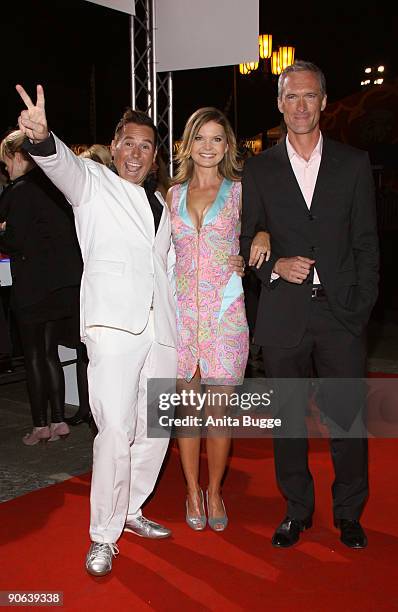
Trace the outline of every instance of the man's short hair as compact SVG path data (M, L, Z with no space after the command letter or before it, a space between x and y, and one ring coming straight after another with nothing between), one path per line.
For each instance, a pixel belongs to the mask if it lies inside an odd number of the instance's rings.
M278 81L278 98L280 99L282 95L283 88L284 82L289 74L296 72L311 72L316 75L319 82L320 90L322 96L326 96L326 80L325 76L323 72L318 66L311 62L302 60L296 60L295 62L284 69L280 75Z
M152 120L149 115L142 111L134 109L130 107L126 109L126 110L116 126L114 138L117 140L124 126L130 123L147 126L151 128L153 132L154 136L154 146L156 150L158 143L158 132L157 128Z

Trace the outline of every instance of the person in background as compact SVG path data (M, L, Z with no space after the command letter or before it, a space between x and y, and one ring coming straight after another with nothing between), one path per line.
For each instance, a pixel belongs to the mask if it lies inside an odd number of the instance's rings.
M152 169L157 178L157 189L165 200L167 193L171 183L171 180L168 171L167 166L161 153L158 151L157 155L154 162L153 169Z
M216 108L206 107L197 110L187 121L176 160L178 168L167 196L167 202L171 213L172 233L176 254L177 336L178 364L178 391L200 392L200 384L216 393L229 394L238 385L242 384L248 356L248 330L241 277L231 269L231 259L239 256L239 243L241 200L241 167L238 162L235 135L225 115ZM192 435L177 435L182 466L187 486L186 521L189 527L197 531L203 530L207 522L214 531L222 531L227 527L228 519L221 493L221 488L231 444L230 432L209 427L207 434L207 450L209 481L206 493L207 518L203 491L199 483L199 467L201 440L200 429ZM263 233L264 244L262 250L253 257L253 263L262 262L270 251L268 234ZM227 406L207 407L207 414L220 417L228 412ZM261 248L256 245L253 249L257 252Z
M246 162L244 170L241 248L247 261L252 238L259 223L266 225L272 236L273 251L270 259L257 270L262 286L253 341L261 346L266 377L275 378L309 379L314 369L319 378L359 380L366 375L365 330L378 293L379 263L374 184L368 153L327 138L321 131L319 121L327 101L325 75L311 62L297 61L280 74L278 84L278 108L283 116L288 134L278 143ZM358 549L367 546L367 538L359 520L368 496L368 464L366 432L362 431L362 404L359 397L340 394L339 401L333 402L325 415L331 428L331 452L335 475L332 489L334 523L340 530L340 540L348 547ZM299 540L301 532L311 527L314 508L314 483L308 464L308 442L305 418L309 397L304 395L279 407L278 415L282 422L281 434L274 437L274 451L277 482L287 503L287 514L273 535L272 544L277 547L290 547ZM337 389L338 383L328 382L329 389Z
M76 335L79 327L79 287L82 270L82 260L70 208L61 192L53 185L22 147L25 136L21 130L14 130L3 139L0 145L0 158L6 165L11 183L2 196L1 203L3 217L0 250L6 252L10 257L12 281L10 305L17 322L23 349L28 391L34 429L23 437L23 443L31 447L41 441L54 441L69 434L69 428L64 419L65 387L64 375L58 353L58 346L61 334L68 328ZM51 422L48 424L48 403L51 410Z
M102 164L109 167L112 162L112 156L109 147L101 144L95 143L82 152L79 156L83 158L87 158Z
M0 195L5 189L8 185L9 183L9 179L7 171L4 162L0 162Z
M1 295L0 304L0 372L6 371L12 369L11 352L12 354L12 344L10 335L8 299L8 295L5 296ZM0 223L4 223L6 216L6 210L3 210L3 201L1 198L9 184L9 177L4 162L0 162ZM0 252L0 261L3 259L8 259L8 254ZM5 230L0 230L0 236L4 231ZM4 291L4 289L0 289L0 291Z

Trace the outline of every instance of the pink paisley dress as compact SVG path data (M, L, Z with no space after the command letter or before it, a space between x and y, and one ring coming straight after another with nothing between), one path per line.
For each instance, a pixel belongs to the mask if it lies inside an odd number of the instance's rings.
M188 183L176 185L172 188L171 213L172 235L176 253L176 268L178 378L190 381L199 366L202 384L231 385L242 384L248 357L249 336L245 310L244 296L241 278L236 273L229 270L228 257L239 253L241 183L223 179L215 200L205 215L202 226L198 232L187 210L187 197Z

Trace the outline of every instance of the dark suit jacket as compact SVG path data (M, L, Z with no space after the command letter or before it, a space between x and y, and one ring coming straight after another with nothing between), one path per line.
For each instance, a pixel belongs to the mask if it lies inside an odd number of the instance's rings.
M0 221L7 220L6 231L0 236L0 250L10 256L12 281L12 303L18 309L35 304L46 298L51 292L64 287L79 286L82 273L82 262L79 244L77 240L73 217L70 207L61 193L49 180L39 168L35 168L13 181L2 194L0 200Z
M372 172L367 153L324 137L321 162L310 211L306 205L289 160L285 140L246 162L243 177L243 193L241 251L247 262L251 241L258 226L266 228L271 234L272 255L269 262L264 263L257 273L262 282L262 289L258 307L254 342L260 345L292 347L299 343L304 333L309 313L313 272L302 286L287 282L280 278L271 282L271 273L276 260L281 257L302 256L317 260L315 265L335 317L354 335L361 335L377 298L379 257L375 205L375 192Z

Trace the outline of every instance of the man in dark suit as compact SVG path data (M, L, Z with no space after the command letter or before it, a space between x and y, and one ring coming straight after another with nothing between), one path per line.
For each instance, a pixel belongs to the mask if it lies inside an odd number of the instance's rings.
M249 260L249 249L256 227L265 227L271 234L272 254L268 262L264 261L257 273L262 282L254 339L262 348L266 377L276 378L308 379L314 370L319 378L359 379L365 375L366 352L364 338L366 325L377 297L379 264L373 176L367 153L329 139L322 135L319 124L321 112L326 106L326 82L322 71L310 62L298 61L281 72L278 84L278 106L287 128L287 135L276 145L246 162L244 172L241 248L245 259ZM275 532L272 541L274 546L287 547L297 542L302 531L311 527L314 508L314 485L308 466L308 441L305 425L306 401L279 405L285 434L274 436L274 453L277 482L287 502L287 515ZM335 438L331 431L331 452L335 473L335 480L332 488L334 521L341 531L341 541L351 548L364 548L368 541L359 521L368 494L367 455L367 435L342 435ZM331 415L345 432L360 418L357 402L351 394L336 405L337 413Z

